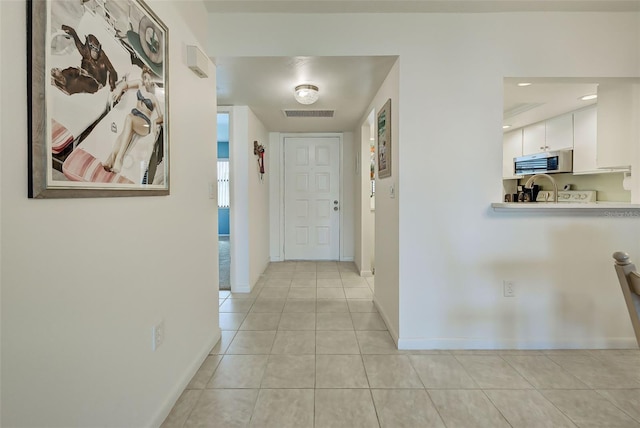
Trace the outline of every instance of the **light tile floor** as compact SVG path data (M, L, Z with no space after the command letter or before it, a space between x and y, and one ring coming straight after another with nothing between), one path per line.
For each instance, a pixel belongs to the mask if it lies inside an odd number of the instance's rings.
M640 427L640 350L460 351L398 351L372 301L373 278L359 278L352 263L328 262L284 262L270 264L252 294L236 294L220 291L220 322L222 337L181 396L162 426L169 427L346 427L462 427Z

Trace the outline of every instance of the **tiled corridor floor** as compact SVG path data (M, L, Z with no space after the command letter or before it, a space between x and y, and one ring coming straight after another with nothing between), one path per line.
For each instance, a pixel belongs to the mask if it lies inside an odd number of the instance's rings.
M373 279L359 277L351 263L323 262L271 263L252 294L236 295L220 292L220 323L222 336L165 421L162 427L346 427L464 427L640 427L640 350L494 351L398 351L372 302Z

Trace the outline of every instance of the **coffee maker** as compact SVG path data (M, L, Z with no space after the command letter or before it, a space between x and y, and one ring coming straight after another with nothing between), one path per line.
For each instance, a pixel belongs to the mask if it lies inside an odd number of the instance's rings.
M540 190L539 186L534 184L531 188L527 188L523 185L517 185L517 202L535 202L538 194Z

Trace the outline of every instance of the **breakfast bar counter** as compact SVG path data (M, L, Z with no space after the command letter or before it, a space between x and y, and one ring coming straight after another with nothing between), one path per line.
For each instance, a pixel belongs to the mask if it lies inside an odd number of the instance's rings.
M621 202L605 202L583 203L564 203L542 202L524 203L520 202L516 203L500 202L502 203L492 203L491 206L495 212L501 212L544 213L567 213L584 214L608 217L640 217L640 204L633 204Z

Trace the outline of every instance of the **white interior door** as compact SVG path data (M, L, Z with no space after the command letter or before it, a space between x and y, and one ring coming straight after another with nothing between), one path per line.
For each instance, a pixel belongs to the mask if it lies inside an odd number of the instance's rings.
M339 260L340 219L340 141L339 137L286 137L284 141L285 196L284 200L285 226L285 260Z

